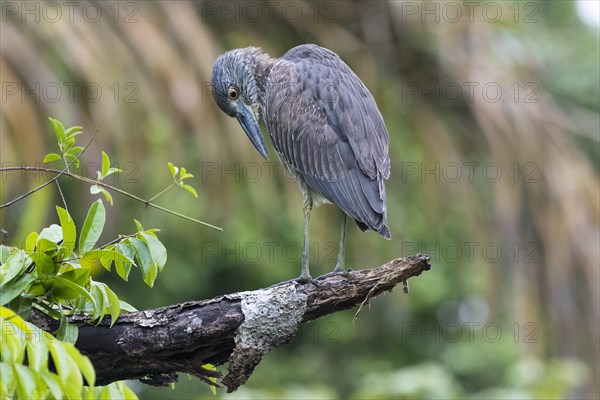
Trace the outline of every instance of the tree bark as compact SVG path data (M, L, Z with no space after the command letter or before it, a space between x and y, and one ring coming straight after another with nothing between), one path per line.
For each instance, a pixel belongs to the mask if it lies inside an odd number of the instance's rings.
M291 282L253 291L230 294L207 300L193 301L121 315L111 328L108 316L99 324L90 324L87 317L76 317L71 320L79 325L79 335L75 346L89 357L95 368L98 386L125 379L139 379L147 384L164 385L176 381L178 372L185 372L196 376L208 383L210 378L221 378L220 372L202 368L203 364L219 365L229 362L228 373L220 382L231 392L245 383L263 356L273 348L289 343L297 332L299 324L342 310L360 306L357 312L373 297L392 289L400 282L405 283L404 290L408 292L407 280L430 268L429 256L418 254L404 259L396 259L374 269L354 271L345 276L340 275L326 276L316 282L302 285ZM47 321L34 321L38 326L50 328Z

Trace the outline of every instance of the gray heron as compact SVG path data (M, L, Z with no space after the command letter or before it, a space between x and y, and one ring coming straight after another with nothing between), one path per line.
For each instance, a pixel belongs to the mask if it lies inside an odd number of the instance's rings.
M345 273L345 240L347 216L353 217L361 231L372 230L389 240L391 236L387 224L385 181L390 174L389 139L383 119L372 95L362 81L338 55L327 49L310 43L292 48L279 59L270 57L259 48L251 47L227 51L216 60L212 73L212 94L218 107L230 117L235 117L258 152L267 160L267 151L262 131L268 133L279 160L296 179L302 192L304 216L302 268L298 282L305 283L312 281L309 271L309 221L312 207L325 203L337 205L342 211L341 235L336 266L332 273Z

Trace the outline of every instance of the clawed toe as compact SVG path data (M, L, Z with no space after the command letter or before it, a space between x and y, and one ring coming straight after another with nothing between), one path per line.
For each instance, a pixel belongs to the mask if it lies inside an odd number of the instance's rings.
M341 276L348 277L353 270L350 268L346 270L339 268L338 270L337 266L332 272L322 275L316 278L316 280L321 280L329 277L338 275Z
M269 287L270 288L284 285L290 283L294 283L299 285L303 285L311 283L320 288L318 281L333 276L338 276L336 275L347 277L354 271L350 268L344 270L344 269L336 267L332 272L322 275L316 278L312 278L310 275L304 276L302 275L297 278L275 284Z

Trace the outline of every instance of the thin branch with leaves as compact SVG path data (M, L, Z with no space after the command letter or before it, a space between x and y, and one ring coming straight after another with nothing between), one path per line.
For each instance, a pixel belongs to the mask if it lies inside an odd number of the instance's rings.
M122 172L120 169L111 167L109 156L102 150L102 157L101 170L97 172L97 178L93 179L71 172L70 166L78 167L80 158L92 142L98 133L100 127L97 127L89 142L83 147L75 145L75 138L82 133L81 127L76 126L66 129L57 119L49 118L55 131L59 147L60 153L49 153L44 159L45 163L60 161L65 162L65 167L61 170L53 168L29 166L13 166L0 168L0 173L11 171L35 171L56 174L54 177L35 188L1 205L0 209L8 207L27 197L55 181L63 175L91 184L90 191L93 194L101 193L112 206L113 202L112 195L105 189L124 195L145 205L198 224L220 231L223 229L216 226L156 204L152 202L174 186L179 186L197 198L197 191L191 185L185 184L184 180L194 177L183 167L177 167L168 161L168 167L174 180L172 184L148 200L142 198L119 188L103 182L105 178L115 173ZM64 197L59 185L58 189L64 204Z

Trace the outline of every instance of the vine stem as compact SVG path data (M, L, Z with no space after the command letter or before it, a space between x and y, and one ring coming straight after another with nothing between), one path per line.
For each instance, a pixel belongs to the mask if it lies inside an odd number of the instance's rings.
M62 191L58 180L55 181L57 188L58 192L61 198L66 211L69 212L67 204Z
M0 168L0 172L11 171L33 171L53 173L57 175L43 184L16 198L4 204L0 205L0 209L7 207L39 190L58 179L62 175L71 177L84 182L97 185L121 194L149 206L167 213L184 219L219 231L223 231L223 229L214 225L210 224L158 205L133 194L103 182L69 172L66 170L72 163L62 170L50 168L30 166L26 166L6 167Z

